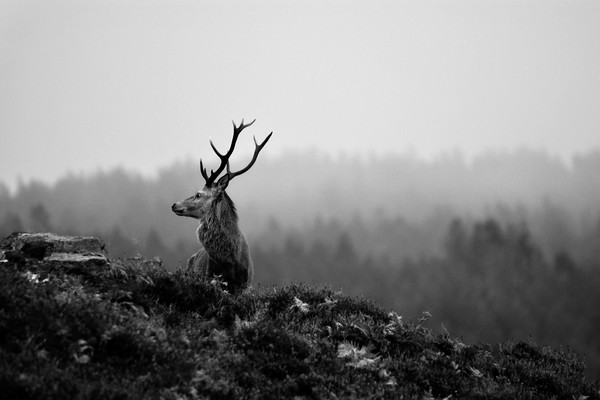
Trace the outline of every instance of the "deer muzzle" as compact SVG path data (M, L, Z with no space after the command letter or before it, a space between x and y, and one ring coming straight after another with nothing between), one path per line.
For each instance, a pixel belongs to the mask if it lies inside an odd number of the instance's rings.
M174 203L172 206L172 211L176 214L182 216L184 216L185 215L186 207L181 204L183 203L181 203L177 202L179 203Z

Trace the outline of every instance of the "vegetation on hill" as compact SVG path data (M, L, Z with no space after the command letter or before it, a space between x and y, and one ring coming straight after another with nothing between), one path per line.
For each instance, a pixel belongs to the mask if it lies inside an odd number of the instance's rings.
M27 399L160 399L334 399L338 398L491 399L593 399L600 398L600 385L585 379L583 363L569 350L539 346L532 342L467 345L447 332L435 333L423 326L428 314L417 321L406 321L396 313L386 311L365 299L353 298L332 290L298 284L294 285L252 288L237 296L230 295L221 281L203 282L192 272L168 272L158 260L146 261L140 258L116 260L99 273L72 272L40 259L12 256L0 261L0 385L4 398Z

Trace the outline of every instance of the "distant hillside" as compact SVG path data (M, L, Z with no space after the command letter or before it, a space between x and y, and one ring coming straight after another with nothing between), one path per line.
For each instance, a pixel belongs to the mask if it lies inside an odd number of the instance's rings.
M251 288L239 296L230 295L219 281L201 282L192 272L167 272L160 262L140 259L109 260L101 243L93 238L67 238L50 235L12 235L0 245L0 385L4 398L25 399L205 399L336 399L340 398L475 399L600 399L600 384L586 381L583 364L568 350L539 346L531 342L467 345L447 332L436 334L422 326L428 315L417 321L407 321L395 313L380 308L368 300L349 297L325 288L296 285Z

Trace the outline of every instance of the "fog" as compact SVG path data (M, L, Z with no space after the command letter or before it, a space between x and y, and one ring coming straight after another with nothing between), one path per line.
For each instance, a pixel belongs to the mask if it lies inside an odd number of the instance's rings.
M600 377L599 301L600 269L600 50L600 3L593 1L236 1L114 1L0 0L0 238L15 231L48 231L99 236L106 242L111 258L133 256L160 257L169 271L182 267L199 246L195 237L196 221L174 215L169 207L204 186L197 164L201 156L210 169L218 161L209 144L210 137L221 150L229 144L233 121L258 119L240 138L232 162L234 171L247 163L253 149L252 134L259 141L274 132L253 168L226 189L236 205L254 258L257 285L284 284L295 281L331 286L352 295L363 295L409 318L431 310L436 330L442 324L454 335L471 342L533 339L542 344L567 345L588 358L589 374Z
M600 5L594 1L473 2L469 1L256 1L118 1L1 0L0 5L0 132L3 152L0 161L0 180L14 190L19 180L26 182L33 178L53 183L68 171L90 173L119 166L150 176L177 160L200 157L208 151L208 137L225 144L231 131L231 120L258 119L252 130L259 137L275 131L267 153L276 156L287 150L319 150L330 155L410 154L429 161L457 151L469 160L488 151L513 151L520 148L547 151L565 161L599 146L600 71Z

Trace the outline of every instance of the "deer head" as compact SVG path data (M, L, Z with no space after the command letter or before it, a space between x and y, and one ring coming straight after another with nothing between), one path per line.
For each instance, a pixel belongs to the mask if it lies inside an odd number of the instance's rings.
M216 211L224 211L222 207L228 207L235 213L233 204L225 192L230 181L235 177L241 175L249 170L253 165L257 159L258 155L272 135L272 131L262 143L258 144L254 136L255 149L253 156L249 164L244 168L235 172L231 172L229 159L233 153L237 140L240 134L244 129L253 124L255 120L247 124L242 120L238 127L233 121L233 136L229 149L225 154L221 154L217 149L211 139L210 145L221 161L219 166L216 170L212 170L209 177L201 159L200 162L200 170L205 182L204 187L199 191L190 197L181 202L174 203L171 210L177 215L190 217L201 220L205 218ZM227 172L217 180L225 168Z

